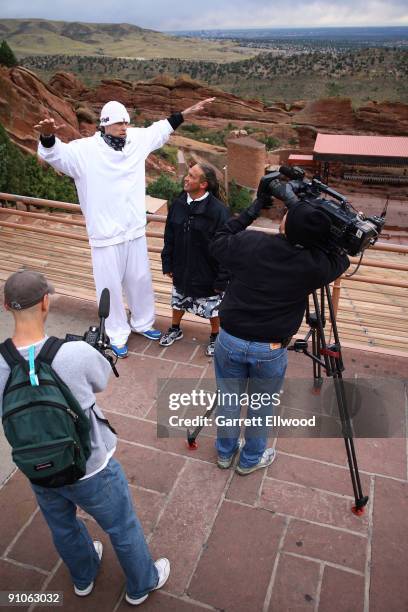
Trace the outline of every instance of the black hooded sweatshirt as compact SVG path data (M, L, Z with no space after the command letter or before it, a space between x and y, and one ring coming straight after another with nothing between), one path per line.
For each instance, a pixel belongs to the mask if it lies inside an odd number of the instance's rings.
M305 313L307 298L312 291L330 283L342 274L350 265L348 257L344 254L329 252L316 248L305 248L294 246L282 235L271 235L258 231L243 231L254 220L245 210L239 217L230 219L216 235L211 246L211 252L228 271L231 279L220 308L220 317L221 327L231 335L245 340L270 343L280 342L293 335L298 331Z

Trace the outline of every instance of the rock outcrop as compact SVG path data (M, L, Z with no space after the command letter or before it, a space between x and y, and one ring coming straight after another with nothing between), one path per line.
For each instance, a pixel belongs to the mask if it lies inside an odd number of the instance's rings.
M37 145L38 133L33 126L44 117L53 117L58 125L65 125L58 133L63 140L68 141L80 137L78 122L72 105L39 79L34 73L24 68L19 67L9 70L0 68L0 122L8 132L13 141L24 149L34 151Z
M0 121L5 127L14 141L24 149L35 150L38 134L32 127L41 117L51 116L65 126L60 133L62 139L67 141L92 132L89 128L85 130L79 126L92 120L88 117L98 117L103 104L112 99L120 101L128 107L132 120L161 118L203 99L215 96L216 100L192 120L210 129L222 129L231 124L238 128L255 127L263 134L277 138L288 146L295 145L301 149L313 149L316 132L360 134L408 135L408 104L387 102L379 103L371 102L355 109L348 98L330 98L314 101L299 101L291 104L279 103L268 107L258 100L245 100L186 77L174 78L163 74L147 82L132 82L120 79L105 79L95 88L86 87L76 76L66 72L57 72L47 86L31 71L20 67L9 70L0 68Z
M133 83L118 79L103 79L98 87L82 92L77 99L86 101L93 104L97 110L108 101L114 99L121 102L131 110L136 110L147 116L165 116L173 112L187 107L203 99L210 97L215 97L216 101L201 114L199 118L222 118L226 121L258 121L264 123L285 123L289 121L290 114L278 105L267 107L257 100L244 100L233 95L201 84L186 78L173 79L166 77L154 79L148 82L141 82Z
M370 102L368 105L362 106L356 110L356 120L358 129L367 133L369 132L382 135L395 135L404 136L408 135L408 105L403 103L394 102Z
M291 116L291 123L295 124L300 134L305 127L324 132L356 134L360 133L402 136L408 135L408 104L387 102L379 103L373 102L357 108L353 108L351 100L347 98L327 98L314 101L304 102L300 105L293 104L290 109Z
M60 71L55 74L50 80L50 85L54 91L58 93L61 96L77 100L80 95L87 91L87 87L76 77L72 73Z

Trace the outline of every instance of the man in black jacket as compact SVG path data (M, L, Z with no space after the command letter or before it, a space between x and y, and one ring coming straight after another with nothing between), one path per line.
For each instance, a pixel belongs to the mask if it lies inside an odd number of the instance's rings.
M329 237L331 222L323 212L315 210L310 204L298 202L292 205L281 223L280 234L272 235L256 231L243 231L259 214L264 202L256 201L237 218L230 219L217 234L212 244L211 252L228 271L231 278L220 309L221 330L215 346L215 370L218 387L222 393L243 393L248 385L249 398L255 392L267 392L270 397L281 389L287 365L287 346L300 327L305 311L308 295L314 290L333 281L349 267L347 255L335 253L326 248ZM238 426L218 427L217 436L218 465L221 469L230 467L237 452L242 448L236 472L245 475L271 464L275 457L275 450L267 447L267 433L263 421L245 428L245 444L239 440L240 428L237 419ZM235 405L218 406L218 414L234 419L240 416L240 405L238 401ZM259 410L248 406L248 418L272 414L272 402Z
M192 313L210 320L211 332L209 343L206 350L208 356L213 356L215 343L219 330L218 309L229 277L209 251L209 245L217 230L224 225L228 217L228 209L218 198L218 184L214 171L210 167L203 164L196 164L189 169L184 181L184 192L174 200L168 213L164 237L164 247L162 253L162 272L173 280L172 301L172 325L159 341L162 346L169 346L184 336L180 324L185 311Z

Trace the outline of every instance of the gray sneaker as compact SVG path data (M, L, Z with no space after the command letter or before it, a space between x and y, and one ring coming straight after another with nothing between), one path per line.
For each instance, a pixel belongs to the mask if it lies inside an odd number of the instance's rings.
M243 447L245 443L245 439L239 438L237 447L234 452L232 456L228 458L223 458L219 456L218 457L217 462L217 466L221 469L226 469L230 468L237 454Z
M205 354L207 355L205 356L213 357L214 356L215 348L215 343L217 339L218 334L215 335L211 334L209 340L209 342L206 348Z
M267 448L264 452L259 462L253 466L247 467L243 467L238 464L235 469L236 472L241 475L246 475L251 473L259 469L267 467L272 464L276 457L276 453L275 449L271 448Z
M172 345L175 341L180 340L183 338L183 333L181 329L180 328L176 328L170 327L167 332L164 333L161 337L159 341L159 345L166 347Z

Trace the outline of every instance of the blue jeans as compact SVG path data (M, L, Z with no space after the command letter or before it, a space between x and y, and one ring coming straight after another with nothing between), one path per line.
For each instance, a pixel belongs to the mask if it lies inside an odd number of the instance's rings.
M83 522L76 515L77 505L93 517L102 528L108 533L127 580L127 592L131 598L139 598L156 587L158 580L158 573L152 559L139 521L135 513L126 477L119 462L111 458L107 466L101 471L88 479L78 481L74 484L53 489L31 484L39 505L51 531L56 549L68 568L75 586L83 590L94 580L98 572L100 562L91 538Z
M251 467L259 462L267 445L267 428L265 422L265 417L273 414L273 401L263 401L263 406L254 400L261 398L259 394L264 394L265 400L280 391L284 378L287 365L287 349L283 348L272 350L269 344L243 340L233 336L221 329L215 345L214 363L218 389L221 394L231 394L229 401L224 400L217 408L217 417L224 417L228 419L240 419L241 404L232 398L247 393L255 408L248 402L248 411L247 416L253 424L245 426L245 444L241 451L239 463L241 467ZM217 426L216 448L221 459L229 459L237 449L240 432L240 425L234 425Z

